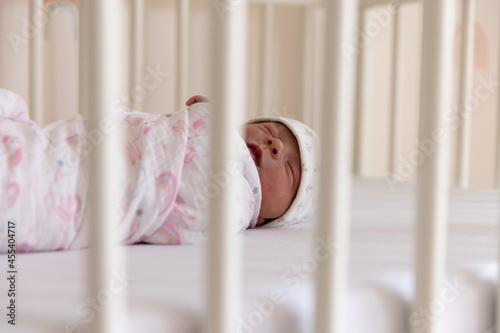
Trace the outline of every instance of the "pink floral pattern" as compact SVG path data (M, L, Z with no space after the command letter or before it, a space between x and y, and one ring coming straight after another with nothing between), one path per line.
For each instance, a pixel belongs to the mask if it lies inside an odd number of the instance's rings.
M116 169L122 195L114 208L119 211L120 219L116 224L116 235L123 244L131 244L142 241L160 244L185 244L196 243L206 240L210 193L208 189L218 185L208 176L209 152L210 104L198 103L191 107L169 114L149 114L131 110L124 110L117 113L121 145L125 163ZM92 152L84 121L80 115L50 124L42 129L30 120L24 101L12 92L0 89L0 169L7 171L0 174L0 211L2 216L18 222L17 239L20 251L37 251L77 249L88 247L88 231L84 226L88 221L88 197L89 156ZM247 155L239 157L246 163L244 172L235 176L236 191L228 204L237 207L238 216L234 217L238 231L255 225L260 208L260 185L256 168L247 150L243 150ZM4 222L0 227L0 248L4 251L7 238ZM244 143L236 131L234 143Z

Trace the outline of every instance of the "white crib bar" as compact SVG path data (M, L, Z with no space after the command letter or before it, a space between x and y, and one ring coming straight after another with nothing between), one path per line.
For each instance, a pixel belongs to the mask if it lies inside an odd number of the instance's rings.
M336 333L347 332L345 320L346 297L348 268L347 259L349 246L348 231L351 179L352 117L354 106L354 68L356 60L354 54L344 53L346 46L354 47L354 35L358 10L358 2L351 0L333 0L325 2L326 10L325 29L325 58L324 71L325 89L322 124L321 175L319 202L319 213L316 236L332 246L332 250L326 261L319 261L316 288L316 314L314 332Z
M429 309L433 302L439 298L444 275L446 240L446 225L448 202L447 194L449 178L449 147L448 140L444 139L449 133L448 126L444 119L445 112L451 107L452 79L451 63L452 56L454 17L454 0L424 0L421 93L419 141L431 146L434 141L434 150L424 156L425 160L420 166L418 172L418 181L419 185L416 256L416 285L414 310ZM429 321L427 327L416 326L412 327L413 332L426 333L439 333L440 319L439 315L434 321Z
M303 60L303 73L302 96L302 108L300 116L300 119L307 124L312 125L312 103L313 87L314 61L313 63L314 55L314 7L308 5L304 10L304 16L305 20L303 34L304 47Z
M317 49L315 37L318 32L318 6L306 6L304 11L305 19L303 36L304 40L303 67L303 81L302 90L303 94L302 109L299 119L311 126L313 125L316 110L315 108L314 92L319 88L316 84L316 66L319 66L315 60Z
M308 111L312 114L312 128L321 129L321 115L323 107L324 86L323 73L323 66L325 53L323 50L324 38L323 34L325 29L323 29L324 17L324 10L323 6L313 6L314 10L314 20L315 26L313 60L314 65L313 68L313 90L311 110Z
M118 199L114 177L121 161L116 155L117 145L114 141L116 130L110 133L110 122L113 118L113 107L119 94L120 81L120 72L124 67L121 62L123 58L119 42L120 28L118 24L121 0L88 0L80 2L80 92L79 101L80 113L89 118L86 127L89 134L101 135L101 143L98 138L95 145L87 144L89 150L90 164L89 204L90 202L89 229L90 236L89 245L89 295L97 296L107 288L112 277L112 268L121 261L116 248L112 229L117 221L117 208ZM103 333L119 331L116 325L122 321L117 318L117 300L115 299L99 311L91 324L90 332ZM105 126L104 120L109 121Z
M188 98L189 90L189 70L190 66L189 57L190 59L189 49L190 33L189 26L190 4L190 0L178 0L177 7L177 62L178 66L177 81L177 94L176 107L183 107L185 102Z
M263 33L262 37L264 41L262 53L262 60L263 64L261 67L261 106L259 115L271 115L272 109L273 87L273 59L274 27L274 4L270 3L264 5L264 20Z
M500 96L497 99L497 126L496 131L497 131L496 154L496 189L500 189ZM498 277L499 281L497 282L496 317L496 331L500 333L500 248L499 246L498 261L499 262ZM499 67L498 68L500 78L500 62L498 62ZM500 231L498 235L500 241Z
M473 77L474 49L475 0L463 0L462 5L462 29L461 48L459 90L459 104L463 107L460 111L462 114L462 123L458 130L457 159L457 175L456 182L458 186L465 187L469 186L470 156L471 128L471 117L472 113L471 106L466 104L472 93Z
M144 76L144 32L144 0L133 0L132 13L132 23L131 62L132 67L131 70L131 88L132 96L138 96L134 99L132 107L137 110L144 111L143 104L144 106L144 96L141 94L136 94L136 89L143 87L142 79Z
M247 1L240 1L237 6L231 7L228 11L217 7L212 11L213 21L213 57L212 76L213 81L212 126L211 136L212 140L211 172L217 175L222 174L229 177L228 168L236 152L230 148L230 135L235 127L243 122L246 102L246 79ZM210 217L208 253L207 316L207 328L209 333L228 333L236 331L236 318L240 310L241 263L242 259L240 235L236 231L237 225L232 218L236 216L235 207L229 204L230 195L233 195L232 185L218 187L220 192L213 197L210 203Z
M363 106L364 86L364 47L359 47L357 56L356 57L356 74L355 97L354 143L353 144L353 175L363 175L364 169L364 152L365 144L364 146L365 123L365 110ZM364 7L361 7L358 16L358 27L359 31L363 31L365 23L365 15L366 15Z
M30 118L35 121L38 125L43 126L43 55L43 26L36 26L33 30L33 36L29 40L29 102ZM43 0L30 0L29 5L29 20L37 22L42 18L44 18L43 4Z
M498 98L497 103L497 112L496 143L496 148L495 153L496 151L495 175L495 187L496 189L500 189L500 98ZM499 73L500 71L500 65L499 67ZM500 78L500 73L499 76Z
M394 6L393 9L395 10L392 29L393 34L392 38L393 42L392 47L392 61L391 94L391 106L390 126L389 149L389 174L391 178L397 174L398 166L399 141L400 127L400 104L399 89L400 83L399 76L401 72L400 69L400 14Z
M500 189L500 97L498 98L497 99L497 126L496 130L497 132L496 151L495 149L496 155L495 178L495 181L496 189ZM498 317L499 333L500 331L500 307L497 307L498 309ZM499 291L498 296L499 306L500 306L500 288ZM500 76L500 61L498 64L499 78ZM500 47L499 49L499 55L500 53ZM500 282L499 284L499 289L500 287Z

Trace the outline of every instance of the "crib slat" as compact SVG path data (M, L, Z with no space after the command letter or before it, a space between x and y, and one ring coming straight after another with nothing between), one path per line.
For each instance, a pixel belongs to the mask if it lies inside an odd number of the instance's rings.
M446 224L448 204L447 187L449 180L449 144L446 138L449 133L449 127L444 118L445 112L451 107L452 79L452 70L451 66L453 39L454 13L454 0L424 0L421 93L419 142L426 142L431 153L425 155L425 160L418 168L418 212L416 246L416 285L414 310L430 309L434 300L439 299L444 276L446 239ZM441 316L437 316L434 320L426 322L425 328L418 324L412 327L413 332L434 333L440 332L439 328Z
M303 84L302 88L303 94L302 113L301 111L300 120L311 126L313 122L313 100L314 78L314 65L315 67L314 56L315 46L314 42L316 17L315 12L317 10L315 6L307 6L304 10L305 21L304 26L304 37Z
M321 48L323 43L322 33L322 6L307 6L304 10L305 19L304 28L304 36L303 84L302 88L303 96L302 111L298 119L313 128L320 128L321 119L319 119L321 114L322 94L322 60L323 52Z
M364 87L364 47L359 47L356 59L356 75L355 96L355 119L354 123L355 129L354 128L353 159L353 175L363 175L364 169L364 153L365 115L365 110L363 105ZM358 14L358 27L359 31L364 31L365 21L365 17L366 13L362 7Z
M35 121L39 126L44 126L43 109L43 33L44 29L41 27L36 27L33 31L33 36L29 40L29 100L30 118ZM29 14L30 22L33 20L37 20L41 15L43 18L43 0L30 0L29 5Z
M189 60L190 56L189 52L190 32L189 26L190 4L190 0L178 0L177 9L177 62L178 66L177 81L177 107L179 108L183 107L185 102L188 98L189 90L189 69L190 64Z
M113 228L118 220L117 205L119 198L116 192L118 182L114 181L116 170L121 167L116 163L123 160L116 154L119 150L116 141L117 129L107 133L110 127L102 128L103 120L113 121L113 108L119 96L122 79L120 75L126 67L122 62L124 50L118 37L123 30L119 23L123 13L123 0L87 0L80 2L80 29L81 33L80 44L80 88L79 105L80 111L88 120L86 124L87 133L93 133L95 145L87 141L90 162L89 203L89 278L89 295L101 295L103 290L107 290L113 277L112 272L114 268L120 267L123 260L115 245ZM117 325L122 322L124 318L118 318L119 300L124 294L120 293L96 315L93 321L89 324L91 332L100 333L122 331ZM96 139L99 134L101 139Z
M496 150L497 154L496 163L496 188L500 190L500 97L497 100L497 137ZM500 333L500 281L497 284L497 294L496 315L496 331ZM499 250L499 254L498 261L500 267L500 247ZM500 75L500 62L498 69ZM498 237L500 242L500 231ZM499 273L499 280L500 278L500 271Z
M261 100L260 115L271 115L272 109L273 87L272 83L273 77L273 58L274 26L274 4L264 4L264 24L262 37L264 42L263 43L262 61L263 61L261 76Z
M496 148L495 153L496 151L496 157L495 178L495 185L497 189L500 189L500 98L498 98L497 101L497 121L496 136L497 134ZM496 307L498 308L498 318L499 320L497 321L500 329L500 307ZM498 296L499 306L500 304L500 289L499 291ZM499 78L500 76L500 61L499 63ZM500 53L500 48L499 51ZM500 282L499 285L500 287Z
M132 28L131 59L131 91L134 98L133 104L131 107L137 110L144 111L143 103L144 96L135 92L143 86L142 80L144 76L144 72L143 68L144 64L144 0L133 0L132 13Z
M458 186L465 187L469 186L471 131L471 106L467 103L470 98L472 93L473 77L474 49L474 33L475 11L475 0L464 0L462 3L462 32L460 58L459 100L462 107L460 111L462 115L461 120L461 125L458 130L457 159L457 176L456 181Z
M319 200L319 217L317 227L317 239L320 238L331 246L331 251L326 260L318 262L316 290L316 311L315 326L312 332L346 332L345 315L348 267L347 260L349 246L348 229L351 179L352 115L354 111L354 87L356 55L349 52L355 44L354 35L358 10L358 1L348 0L325 1L326 10L325 29L325 60L324 69L325 91L322 119L321 182Z
M213 36L212 73L213 90L211 144L211 173L228 175L228 167L235 153L234 149L230 149L230 135L236 126L243 122L246 102L246 87L247 1L239 1L237 5L228 10L220 7L212 11ZM209 333L236 332L236 319L240 309L241 277L241 265L242 259L240 235L236 233L237 222L232 219L237 215L233 206L228 204L230 196L234 194L232 184L218 187L219 192L210 202L210 214L208 256L208 270L207 327Z
M400 132L400 102L399 93L400 79L399 80L400 71L400 13L394 8L392 32L393 32L392 57L392 67L391 90L391 108L390 127L389 150L389 174L391 178L396 177L398 166L398 162L399 144L400 140L399 136Z
M313 129L321 129L321 119L324 91L323 87L324 83L323 77L324 49L324 35L323 37L324 29L324 8L320 6L313 7L314 21L314 40L313 44L314 48L313 55L313 89L311 109L312 117L312 122L311 124Z

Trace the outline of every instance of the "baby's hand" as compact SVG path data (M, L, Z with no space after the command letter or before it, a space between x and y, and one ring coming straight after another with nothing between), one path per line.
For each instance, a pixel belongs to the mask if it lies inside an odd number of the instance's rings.
M196 103L201 102L209 102L209 99L203 96L199 95L196 95L191 97L184 103L188 106L190 106Z

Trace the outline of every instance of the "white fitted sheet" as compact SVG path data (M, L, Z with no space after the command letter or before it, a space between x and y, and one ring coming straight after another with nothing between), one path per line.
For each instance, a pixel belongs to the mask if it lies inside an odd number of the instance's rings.
M396 192L391 192L384 180L354 179L349 259L351 276L345 315L349 333L394 333L409 332L409 321L421 326L435 317L417 313L412 316L410 305L413 298L413 252L415 186L399 183ZM246 230L242 235L244 251L243 268L243 287L244 305L237 332L313 332L314 308L313 302L314 262L311 255L318 242L313 241L313 223L303 223L286 228ZM447 280L466 289L456 291L444 286L442 299L436 301L434 313L443 319L444 332L465 333L486 333L493 324L498 265L497 261L499 201L498 192L493 190L453 189L450 196L450 216L448 237ZM114 299L127 295L129 302L122 332L198 332L203 323L205 264L206 251L204 245L169 246L135 245L124 248L127 258L127 273L135 277L128 282L124 292L113 294ZM88 297L96 297L86 292L85 262L87 251L20 254L17 259L18 271L17 326L8 325L4 309L0 326L0 332L65 332L65 326L72 321L81 322L85 317L76 313ZM7 283L5 278L0 281L2 308L5 309ZM0 260L6 268L7 258L2 254Z

